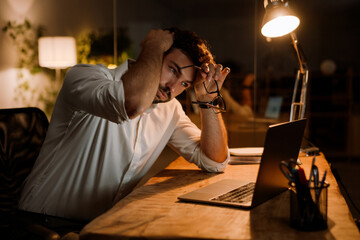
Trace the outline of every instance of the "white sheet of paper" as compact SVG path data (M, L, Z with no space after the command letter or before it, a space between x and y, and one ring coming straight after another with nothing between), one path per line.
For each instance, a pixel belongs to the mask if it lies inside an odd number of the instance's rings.
M230 148L229 150L231 155L234 156L261 156L263 152L263 147L245 147L241 148Z

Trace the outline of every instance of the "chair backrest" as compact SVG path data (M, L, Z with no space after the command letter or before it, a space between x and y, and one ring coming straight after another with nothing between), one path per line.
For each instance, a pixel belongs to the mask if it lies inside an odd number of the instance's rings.
M0 109L0 212L2 216L10 214L10 215L16 212L21 191L24 181L30 172L39 153L42 145L45 138L49 123L47 118L43 111L37 108L28 107L28 108Z

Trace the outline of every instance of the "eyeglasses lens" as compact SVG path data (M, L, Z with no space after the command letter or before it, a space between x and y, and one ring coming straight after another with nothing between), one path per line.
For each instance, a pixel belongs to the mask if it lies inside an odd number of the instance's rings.
M219 113L225 110L226 109L225 104L222 98L223 97L218 96L214 98L212 102L213 105L217 107L218 108L213 108L213 110L217 113Z

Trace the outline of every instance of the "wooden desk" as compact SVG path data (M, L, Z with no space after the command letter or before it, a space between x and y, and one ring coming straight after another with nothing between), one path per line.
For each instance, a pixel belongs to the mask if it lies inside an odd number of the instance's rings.
M155 239L182 239L186 238L197 239L323 239L360 239L360 235L334 177L325 158L321 154L316 161L322 175L325 169L329 170L327 180L330 185L328 198L328 230L312 232L301 232L289 227L289 192L285 192L251 210L244 210L232 208L180 202L176 199L180 195L224 178L246 179L255 180L259 165L229 165L225 172L221 174L207 173L198 169L195 165L190 164L183 159L179 158L141 187L137 189L119 202L111 209L88 224L80 233L80 239L127 239L132 238ZM308 157L301 157L307 175L308 177L312 158Z

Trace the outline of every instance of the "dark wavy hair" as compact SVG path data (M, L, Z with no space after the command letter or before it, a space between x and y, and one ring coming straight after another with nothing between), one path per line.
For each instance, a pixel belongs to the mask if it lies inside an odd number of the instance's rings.
M175 48L179 49L192 60L195 65L200 66L204 63L214 63L214 57L211 53L207 41L199 37L196 33L189 31L185 30L181 30L175 27L166 29L174 34L174 40L173 44L169 50L165 54L165 55L172 51L171 50Z

